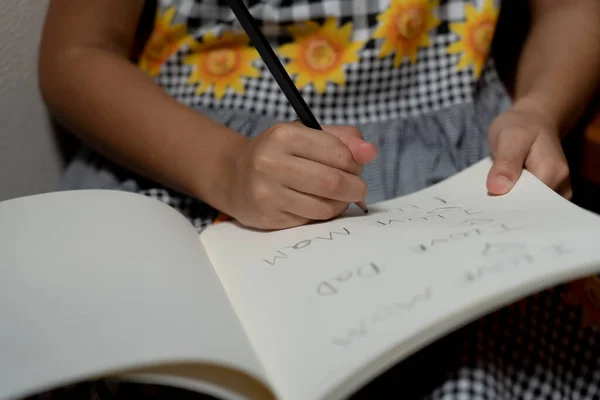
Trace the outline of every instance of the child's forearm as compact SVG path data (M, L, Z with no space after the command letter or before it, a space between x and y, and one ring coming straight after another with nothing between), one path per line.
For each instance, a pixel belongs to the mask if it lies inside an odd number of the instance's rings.
M223 178L231 148L240 144L245 138L186 106L175 101L134 65L120 55L107 50L89 47L71 51L46 61L41 70L41 79L44 96L51 109L58 119L76 133L86 142L109 158L142 175L183 192L202 199L215 207L220 208L226 200Z
M596 0L571 0L565 1L541 0L531 0L532 8L531 28L517 67L515 94L517 104L540 108L545 114L556 122L560 131L564 135L582 115L594 94L600 81L600 2Z

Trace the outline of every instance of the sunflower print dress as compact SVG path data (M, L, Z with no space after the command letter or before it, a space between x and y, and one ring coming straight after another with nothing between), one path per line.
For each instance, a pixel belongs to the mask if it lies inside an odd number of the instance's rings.
M368 202L376 202L413 192L449 177L488 155L487 128L492 120L511 105L489 53L501 5L499 0L246 0L248 7L321 124L355 125L378 149L378 157L364 169L363 177L369 186ZM404 399L549 399L600 399L600 354L598 328L600 321L600 279L592 277L545 291L493 313L448 335L389 370L353 396L357 399L399 398ZM275 123L297 118L224 0L160 0L157 6L153 28L139 61L139 68L176 100L251 138ZM85 147L69 166L62 184L63 189L102 188L132 191L154 197L181 212L199 232L226 217L204 204L120 168ZM133 397L202 398L176 389L101 381L83 383L44 394L47 399L80 393L79 398L112 399Z

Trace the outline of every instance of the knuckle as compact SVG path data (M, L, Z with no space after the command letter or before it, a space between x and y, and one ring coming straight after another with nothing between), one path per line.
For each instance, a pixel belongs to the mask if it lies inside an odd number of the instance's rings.
M293 135L294 131L289 124L283 123L278 123L272 126L270 137L274 140L279 141L285 141L290 139Z
M344 177L339 173L333 172L326 175L321 178L322 185L325 190L330 193L338 193L343 189L344 185Z
M261 184L257 184L254 188L252 195L254 202L260 204L264 204L264 202L271 198L271 191L267 185Z
M251 165L253 172L267 173L273 169L275 161L267 154L259 153L252 159Z

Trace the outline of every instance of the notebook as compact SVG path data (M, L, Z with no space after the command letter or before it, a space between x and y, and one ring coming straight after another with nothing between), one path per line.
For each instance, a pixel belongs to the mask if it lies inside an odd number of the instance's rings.
M334 220L273 232L247 229L232 221L215 224L199 234L181 214L163 203L138 194L107 190L84 190L47 193L0 202L0 320L0 399L17 398L86 379L109 377L182 387L224 399L274 399L297 400L344 399L386 370L441 337L482 316L543 289L600 271L600 218L560 197L525 170L511 193L500 197L487 194L485 182L492 160L485 159L450 178L411 195L369 205L369 215L352 208Z

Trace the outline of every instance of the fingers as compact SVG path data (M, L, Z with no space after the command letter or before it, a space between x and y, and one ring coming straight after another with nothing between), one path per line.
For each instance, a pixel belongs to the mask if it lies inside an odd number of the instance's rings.
M510 191L520 176L524 167L543 183L567 199L571 199L573 194L570 181L568 164L562 148L557 120L542 111L533 103L524 100L509 111L496 118L490 128L488 139L493 158L493 165L488 175L487 186L490 193L495 194L504 194Z
M341 214L349 207L349 203L323 198L309 194L300 192L290 189L283 189L285 190L277 195L278 210L270 210L270 213L260 219L256 227L269 230L274 229L285 229L306 224L312 221L323 221L331 219Z
M490 135L490 147L493 157L493 165L488 175L487 184L487 189L491 194L500 195L508 193L516 182L520 176L525 162L535 138L536 137L521 127L515 127L498 132L496 135Z
M329 220L341 214L349 207L349 203L324 198L305 193L295 191L289 188L284 195L285 201L283 211L304 218L311 220Z
M317 220L327 220L340 214L348 208L349 204L363 202L367 194L367 185L360 177L363 165L359 162L370 162L375 156L375 147L365 142L357 129L348 127L331 127L330 132L310 129L298 122L276 124L252 140L238 159L239 161L233 164L239 178L236 182L240 195L233 205L240 212L234 212L236 219L244 225L260 229L282 229L301 225Z
M293 228L299 226L305 225L311 222L311 220L303 217L285 212L279 212L271 216L261 216L256 223L252 221L248 222L238 221L246 226L257 229L266 230L279 230Z
M365 165L373 161L377 154L377 149L373 144L365 141L360 131L356 128L343 126L326 126L325 131L335 136L348 147L353 156L354 160L360 165Z
M534 167L528 167L527 169L543 183L550 188L563 197L569 200L572 198L573 194L568 167L559 161L553 163L552 160L549 160Z
M571 201L573 194L573 192L567 163L555 158L549 158L549 159L531 167L527 165L527 170L539 179L544 184L566 199Z
M510 191L520 176L524 167L543 183L565 198L571 200L573 194L569 174L569 168L558 137L544 131L535 131L527 130L517 125L514 125L506 129L495 132L493 126L490 135L490 146L493 157L493 165L488 175L487 184L488 191L493 194L500 195L505 194Z
M529 172L536 176L539 180L562 196L569 200L573 197L568 163L561 150L559 139L551 140L551 138L541 137L532 147L531 154L526 161L525 166Z
M258 229L271 230L286 229L307 224L313 221L323 221L331 219L341 214L349 207L348 203L322 198L308 194L299 192L289 189L285 189L284 192L277 194L279 206L277 210L270 209L268 214L266 213L261 216L256 223L250 221L243 224Z
M354 160L351 152L338 138L326 132L307 128L297 123L291 124L279 124L274 126L269 132L270 139L273 145L281 148L286 153L322 164L354 174L358 172L359 166Z
M295 157L290 157L282 160L280 167L276 169L276 179L282 183L285 187L301 192L328 199L346 202L356 202L364 200L367 194L368 188L366 184L359 176L335 169L316 162Z
M375 155L375 150L374 146L363 141L360 137L360 133L357 129L349 127L333 127L334 134L329 132L310 129L305 127L299 123L291 123L289 124L279 124L273 127L269 133L272 138L273 143L277 143L284 148L290 154L356 175L362 171L361 161L371 162ZM349 143L350 147L342 140L337 136L341 137Z

